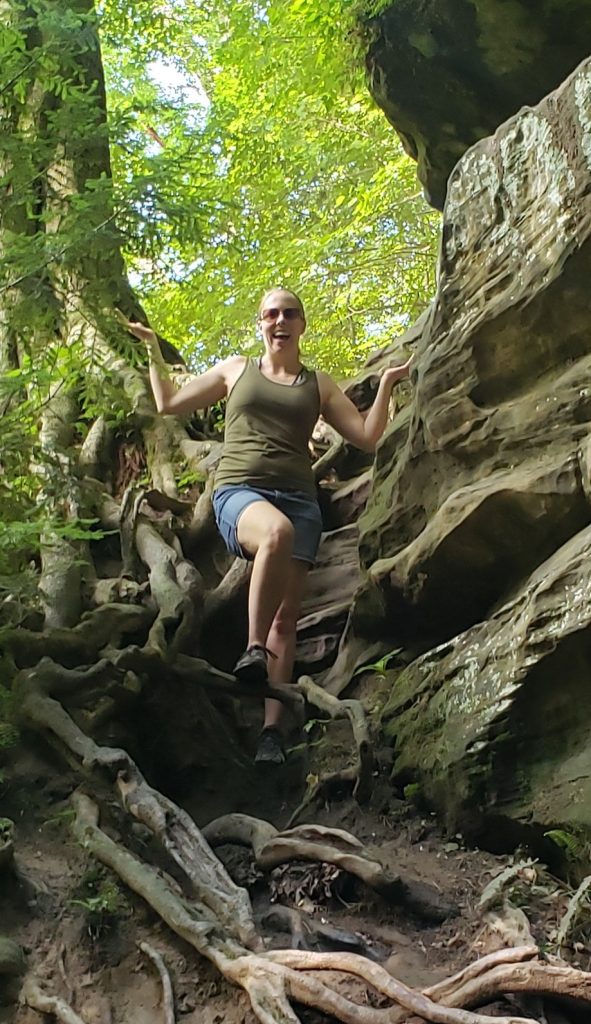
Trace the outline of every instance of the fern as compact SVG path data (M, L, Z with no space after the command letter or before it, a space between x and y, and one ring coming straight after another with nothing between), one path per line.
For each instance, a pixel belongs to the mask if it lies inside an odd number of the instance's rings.
M589 842L581 836L559 829L545 831L544 836L550 839L555 845L564 850L566 855L570 859L575 860L588 859L590 852Z

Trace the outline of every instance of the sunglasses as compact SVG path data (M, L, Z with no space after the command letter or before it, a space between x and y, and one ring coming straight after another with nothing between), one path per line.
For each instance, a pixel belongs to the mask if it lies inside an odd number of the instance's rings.
M269 308L261 311L260 315L260 319L268 322L272 322L278 319L280 313L283 313L285 320L293 320L302 317L301 310L297 307L288 307L281 310L277 308Z

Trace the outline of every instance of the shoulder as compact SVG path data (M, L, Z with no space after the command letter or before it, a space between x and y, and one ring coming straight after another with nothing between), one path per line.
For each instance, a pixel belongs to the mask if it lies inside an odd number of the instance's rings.
M215 365L226 370L242 369L245 365L247 361L247 357L240 355L233 355Z
M216 364L216 368L230 389L236 381L243 371L247 363L247 357L240 355L236 355L228 358Z
M337 385L331 376L323 371L315 370L320 399L321 411L327 402L334 393L339 390Z

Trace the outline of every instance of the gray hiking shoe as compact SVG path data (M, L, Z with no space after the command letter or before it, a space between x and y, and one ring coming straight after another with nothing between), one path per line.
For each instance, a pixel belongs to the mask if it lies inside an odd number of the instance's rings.
M240 681L255 684L263 684L267 682L267 658L268 652L266 648L260 645L254 645L249 646L236 663L234 667L234 674Z
M280 765L286 762L286 756L280 731L275 727L267 727L261 731L258 743L255 758L255 763L260 764Z

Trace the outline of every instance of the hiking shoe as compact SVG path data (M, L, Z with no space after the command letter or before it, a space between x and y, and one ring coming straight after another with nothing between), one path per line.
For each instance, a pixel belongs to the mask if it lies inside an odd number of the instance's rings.
M266 648L261 645L250 645L236 663L234 667L234 675L241 681L256 684L267 683L267 658L268 652Z
M268 764L279 765L285 763L286 757L283 745L280 731L275 727L268 727L263 729L260 735L255 756L255 763L260 764Z

